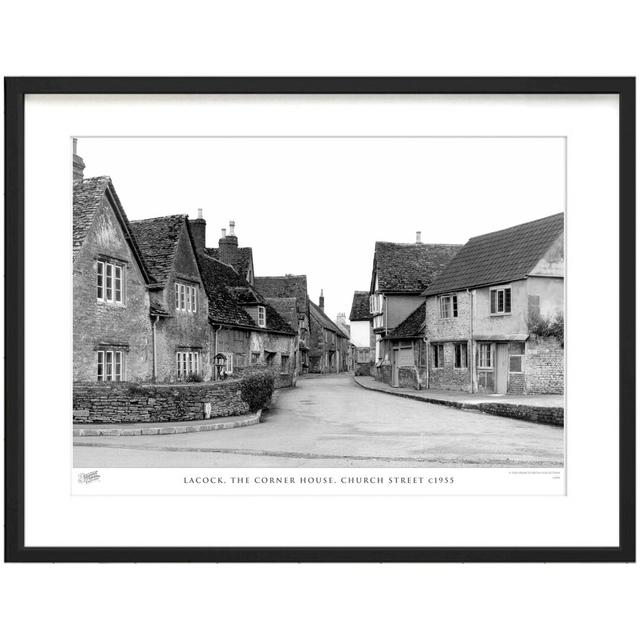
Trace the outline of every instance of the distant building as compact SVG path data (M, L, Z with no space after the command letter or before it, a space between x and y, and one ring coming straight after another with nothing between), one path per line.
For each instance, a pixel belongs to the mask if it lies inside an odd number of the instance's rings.
M322 291L317 305L310 300L310 323L311 335L309 357L309 369L311 373L338 373L349 370L350 344L348 336L324 313L324 296Z
M369 291L354 291L351 309L349 317L350 323L350 338L352 346L353 358L353 367L355 375L371 375L371 367L375 351L375 337L372 330L371 321L372 316L369 309Z
M461 245L449 244L422 244L419 231L415 242L411 244L386 242L376 242L375 247L370 290L370 312L372 316L372 328L375 335L375 354L373 372L376 377L390 383L392 375L392 353L389 341L385 339L390 333L424 302L423 292L438 276L460 249Z
M245 368L252 366L269 366L278 374L278 386L288 386L295 383L296 376L295 359L297 348L297 333L252 285L245 275L240 274L232 265L211 257L214 252L204 247L205 231L192 233L195 241L202 280L209 300L210 346L211 358L224 359L224 368L219 374L216 370L213 375L234 376L240 375ZM221 254L232 262L237 262L233 244L230 252ZM204 219L190 221L192 227L202 228ZM251 272L254 265L251 259Z
M428 340L428 384L430 388L460 390L489 393L564 393L564 214L561 213L506 229L471 238L437 279L426 290L426 336Z
M298 333L298 349L296 357L296 368L299 376L309 371L310 309L306 275L293 275L289 274L282 276L261 276L255 278L255 287L289 322ZM291 300L295 300L295 318L291 308Z

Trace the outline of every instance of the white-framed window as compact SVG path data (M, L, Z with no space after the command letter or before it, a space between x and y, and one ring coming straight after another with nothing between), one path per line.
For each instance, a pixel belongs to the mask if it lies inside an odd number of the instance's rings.
M234 369L234 353L228 352L230 353L223 353L226 357L225 366L225 372L228 374L232 374Z
M175 309L179 311L183 311L191 313L196 313L197 309L198 287L176 282L174 286Z
M104 260L98 260L96 263L96 296L98 301L118 304L122 304L124 299L124 288L123 269L122 265Z
M467 343L455 343L454 346L454 368L459 369L465 369L468 367L467 362Z
M491 309L490 311L491 315L496 315L511 314L511 287L500 287L490 289L490 305Z
M266 308L263 306L258 306L258 325L261 327L266 327Z
M433 369L444 368L444 344L433 344Z
M478 367L482 369L493 369L493 351L491 343L479 343L478 360Z
M183 380L187 380L190 375L197 375L200 371L200 355L198 351L178 351L176 354L176 371L178 379Z
M382 313L383 309L383 302L384 298L383 294L373 294L369 296L370 309L370 313L375 314Z
M97 357L97 381L121 382L125 380L125 363L124 352L120 350L114 350L103 349L96 351Z
M440 319L446 319L458 317L458 306L457 295L449 295L445 296L441 296L439 299L440 307Z

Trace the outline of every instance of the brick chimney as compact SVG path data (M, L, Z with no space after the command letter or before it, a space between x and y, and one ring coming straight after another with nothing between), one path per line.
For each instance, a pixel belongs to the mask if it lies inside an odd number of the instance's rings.
M196 252L203 252L206 246L206 221L203 217L203 212L202 208L198 208L197 213L197 219L189 219L189 225L194 245L195 245Z
M83 159L77 154L77 138L73 138L73 181L82 180L85 166Z
M221 262L232 265L236 263L236 261L238 250L238 239L235 233L235 222L230 220L229 227L229 235L226 234L226 230L222 228L222 234L219 240L219 258Z
M321 291L319 299L319 307L324 313L324 305L325 301L324 298L323 289L321 289Z

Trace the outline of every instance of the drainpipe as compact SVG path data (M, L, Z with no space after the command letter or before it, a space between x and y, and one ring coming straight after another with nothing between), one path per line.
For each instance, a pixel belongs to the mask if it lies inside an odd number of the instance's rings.
M473 317L474 313L473 304L473 297L471 292L468 288L466 291L469 299L469 308L470 312L469 325L469 335L470 355L471 359L470 361L471 393L475 393L476 366L475 347L473 336Z
M157 349L156 330L156 326L159 320L159 316L156 315L152 324L152 331L153 353L153 382L156 383L157 381Z

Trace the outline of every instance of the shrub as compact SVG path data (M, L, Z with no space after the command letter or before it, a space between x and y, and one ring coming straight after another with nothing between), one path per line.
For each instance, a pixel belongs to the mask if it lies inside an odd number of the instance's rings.
M187 378L186 382L202 382L203 380L202 376L200 374L196 373L190 373Z
M269 369L253 369L247 371L241 380L240 387L242 400L249 405L250 411L254 412L264 408L270 402L275 386L275 381L273 372Z
M528 328L530 333L543 337L555 337L564 348L564 317L562 313L558 313L554 318L544 317L539 314L535 314L529 317Z

